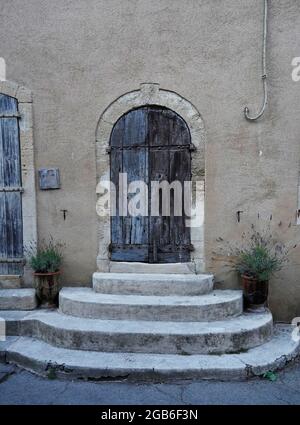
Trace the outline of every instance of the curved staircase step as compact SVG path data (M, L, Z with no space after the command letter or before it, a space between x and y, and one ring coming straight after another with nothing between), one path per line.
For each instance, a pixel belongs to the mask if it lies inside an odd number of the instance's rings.
M94 291L102 293L119 294L130 295L134 294L147 295L156 295L160 296L169 295L180 295L189 296L206 294L211 292L213 288L213 275L207 274L163 274L155 273L151 274L145 273L102 273L98 272L93 274L93 287Z
M55 346L73 349L116 352L123 352L175 354L214 354L238 352L260 345L272 337L273 324L271 312L244 314L240 316L219 321L209 322L175 322L119 320L106 320L81 318L65 315L55 311L37 311L26 315L20 320L15 320L11 314L6 326L8 335L16 335L37 337Z
M65 378L83 378L96 380L107 379L161 379L165 380L174 378L191 379L240 379L259 376L268 371L274 371L281 368L299 354L299 342L293 341L291 337L292 327L288 325L276 325L272 339L260 346L239 354L207 355L193 355L189 356L183 355L159 354L118 353L72 350L55 347L37 339L25 337L8 337L6 342L0 342L0 357L7 362L16 364L26 369L44 376L52 375Z
M220 290L214 291L209 294L198 296L158 296L105 294L95 293L91 288L63 288L60 292L59 301L60 311L65 314L79 317L103 319L132 320L175 321L211 321L223 319L230 316L236 316L241 314L243 309L243 300L241 291L231 290Z

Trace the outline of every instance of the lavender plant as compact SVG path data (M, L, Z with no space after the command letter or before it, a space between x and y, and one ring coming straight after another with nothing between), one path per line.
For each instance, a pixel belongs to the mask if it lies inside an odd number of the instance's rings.
M38 244L31 242L28 246L24 248L24 251L29 263L30 267L37 273L50 273L59 271L62 263L63 257L63 251L65 247L65 244L59 241L55 242L52 236L50 236L49 240L44 239Z
M221 242L226 245L220 249L220 253L226 256L226 262L229 267L235 270L240 274L256 279L259 281L268 281L272 275L281 270L284 265L289 262L289 254L292 249L296 248L297 244L290 247L281 242L277 241L272 234L269 226L262 231L258 231L253 224L249 232L243 232L241 239L242 239L241 244L233 244L229 242L225 242L222 238L218 238L217 242Z

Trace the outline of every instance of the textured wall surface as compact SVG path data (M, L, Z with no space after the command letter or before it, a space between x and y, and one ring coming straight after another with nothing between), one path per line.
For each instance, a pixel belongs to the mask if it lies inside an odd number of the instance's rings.
M273 230L281 239L300 240L300 227L295 225L300 152L299 144L300 124L300 83L293 82L291 76L293 57L300 56L300 2L293 0L279 0L270 3L268 48L269 106L263 120L251 124L242 117L245 104L255 113L262 103L261 71L262 19L263 4L261 0L88 0L0 0L0 54L7 62L7 78L27 87L33 91L35 154L37 168L60 167L62 188L56 191L38 191L38 231L41 238L51 234L67 242L64 270L65 284L89 284L92 272L96 269L97 243L95 140L95 129L101 113L112 101L124 93L136 89L144 82L158 82L161 88L177 92L196 106L203 118L206 130L206 189L205 244L207 269L216 272L218 287L236 287L238 283L224 268L221 259L213 254L217 238L238 239L242 231L255 221L258 213L263 217L272 216ZM271 284L271 307L277 319L286 320L300 314L300 249L295 249L289 265ZM236 219L237 210L243 211L240 224ZM68 209L65 221L61 209Z

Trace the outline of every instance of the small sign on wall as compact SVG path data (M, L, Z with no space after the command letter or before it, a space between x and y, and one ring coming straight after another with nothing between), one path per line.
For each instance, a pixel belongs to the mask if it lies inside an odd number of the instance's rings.
M60 178L59 169L57 168L44 168L38 170L39 180L39 186L41 190L61 189L60 188Z

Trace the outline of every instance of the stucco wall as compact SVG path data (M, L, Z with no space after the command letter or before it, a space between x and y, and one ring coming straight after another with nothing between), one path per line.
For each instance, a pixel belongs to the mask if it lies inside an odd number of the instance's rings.
M33 91L34 132L36 167L60 167L62 190L37 192L38 230L41 238L51 234L67 242L64 270L65 284L88 284L96 266L97 246L95 139L95 129L101 113L112 101L124 93L138 88L141 82L158 82L161 88L177 92L196 106L203 118L206 129L206 209L205 240L207 268L215 272L221 287L237 285L236 280L222 270L222 261L212 259L216 238L236 239L244 226L254 221L258 212L263 216L273 215L272 224L283 238L300 239L300 227L295 225L300 152L299 146L300 122L300 84L291 80L291 62L293 57L300 56L300 3L294 0L278 0L270 2L268 46L269 106L263 119L257 123L247 123L243 116L243 109L246 104L255 113L262 102L261 67L262 1L258 0L85 0L0 0L0 55L7 60L7 78L26 86ZM290 265L271 285L271 307L277 319L286 320L300 314L299 249L294 251ZM237 224L236 213L242 209L241 223ZM63 219L62 209L68 209L67 217ZM290 222L292 226L284 232Z

